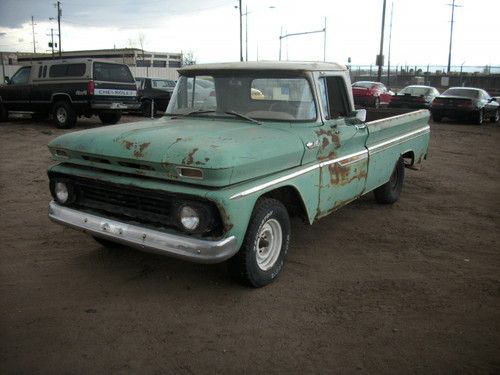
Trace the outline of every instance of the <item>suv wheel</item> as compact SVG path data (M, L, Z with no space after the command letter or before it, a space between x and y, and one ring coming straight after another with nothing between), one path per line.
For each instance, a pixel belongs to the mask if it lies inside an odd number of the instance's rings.
M99 113L98 116L102 123L108 125L112 125L117 123L121 118L121 112L115 112L113 113Z
M499 121L500 117L500 112L499 114L500 110L498 108L490 119L490 122L495 123L497 123Z
M57 128L66 129L71 128L75 125L77 120L77 116L71 105L66 101L59 101L54 104L52 114L54 123Z
M483 111L481 108L475 115L474 122L478 125L482 125L484 120L484 116Z

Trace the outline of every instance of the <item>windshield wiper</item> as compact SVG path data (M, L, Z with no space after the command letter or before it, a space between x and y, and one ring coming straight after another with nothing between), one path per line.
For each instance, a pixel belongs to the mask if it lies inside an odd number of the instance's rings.
M224 111L225 114L229 114L246 120L257 124L260 125L262 124L258 121L252 118L239 113L234 111Z
M185 114L182 114L186 116L201 114L210 113L214 113L217 111L213 110L207 110L197 109L199 110L192 111Z

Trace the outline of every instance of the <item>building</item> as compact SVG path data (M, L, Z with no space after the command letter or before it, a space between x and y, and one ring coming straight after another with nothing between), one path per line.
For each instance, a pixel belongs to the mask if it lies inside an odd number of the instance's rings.
M130 66L132 73L136 76L146 76L158 78L162 78L177 79L177 69L182 66L182 53L144 51L137 48L122 48L120 49L84 50L80 51L62 51L61 56L64 59L79 58L94 58L107 59ZM17 69L20 65L29 65L31 62L36 61L59 58L57 50L53 53L2 52L0 57L5 75L11 76Z

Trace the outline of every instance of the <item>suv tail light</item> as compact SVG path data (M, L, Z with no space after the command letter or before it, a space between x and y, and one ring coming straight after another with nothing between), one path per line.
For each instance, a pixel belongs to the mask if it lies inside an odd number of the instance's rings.
M92 81L88 81L87 86L87 95L94 95L95 88L95 84L94 81L90 80Z

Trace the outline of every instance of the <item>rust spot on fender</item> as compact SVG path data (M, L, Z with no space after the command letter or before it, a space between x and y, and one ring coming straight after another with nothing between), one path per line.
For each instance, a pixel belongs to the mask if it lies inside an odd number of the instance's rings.
M221 217L222 222L223 226L223 232L226 233L230 231L233 227L233 224L231 223L230 216L225 210L223 206L219 204L217 204Z
M144 155L144 151L150 144L150 142L146 142L141 144L137 144L139 143L124 140L120 142L127 150L133 150L133 154L135 158L142 158Z
M190 165L193 164L194 160L193 158L194 154L198 151L198 148L195 148L183 159L182 163L186 165Z

